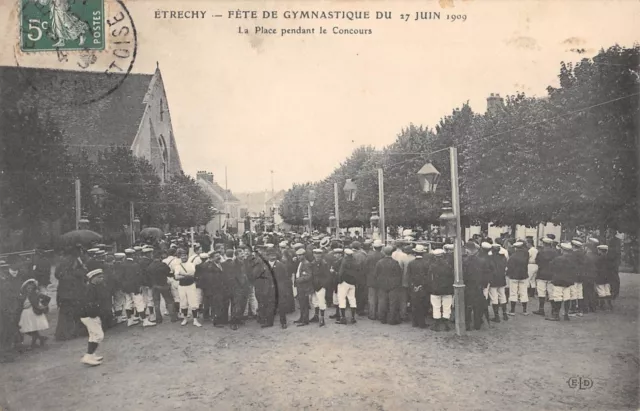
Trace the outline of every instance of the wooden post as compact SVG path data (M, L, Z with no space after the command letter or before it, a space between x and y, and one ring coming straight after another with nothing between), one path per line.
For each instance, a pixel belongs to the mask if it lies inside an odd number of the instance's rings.
M380 238L382 242L386 245L386 230L385 219L384 196L384 180L383 171L380 167L378 170L379 202L379 222Z
M458 169L457 148L450 146L451 191L452 189L452 205L454 214L456 218L456 234L454 252L454 289L455 329L458 336L466 335L465 313L464 288L462 265L462 239L460 202L458 189Z
M339 212L339 204L338 189L338 185L336 181L334 184L334 193L335 215L335 226L336 231L335 234L337 238L339 234L340 225Z
M135 237L134 220L135 216L134 215L134 203L130 201L130 220L131 240L131 244L132 248L135 243Z
M77 231L79 228L79 222L81 218L81 186L80 179L75 179L75 206L76 222L75 226Z

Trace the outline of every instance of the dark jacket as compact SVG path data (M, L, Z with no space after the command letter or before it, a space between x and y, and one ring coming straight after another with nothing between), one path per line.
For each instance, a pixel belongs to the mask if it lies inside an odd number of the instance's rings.
M453 295L454 272L451 264L447 261L446 256L433 258L429 268L429 278L431 285L431 294L440 296L443 295Z
M85 274L88 272L85 263L79 257L75 258L71 256L67 256L62 262L60 266L56 270L55 276L59 281L57 291L57 298L60 300L69 300L82 301L85 293Z
M524 280L528 278L528 265L529 255L527 251L522 249L517 249L511 256L511 253L507 265L507 270L506 275L512 280Z
M166 264L159 260L154 260L146 267L145 271L147 279L147 283L151 286L166 286L168 277L171 275L170 269Z
M595 284L602 285L607 284L611 284L612 280L617 272L617 264L615 256L606 255L598 255L596 262L596 273Z
M93 317L91 318L99 317L101 312L101 293L99 289L100 286L95 284L89 283L85 288L85 292L84 296L80 310L80 317Z
M375 282L378 288L385 291L390 291L394 289L402 287L402 283L403 271L398 262L391 258L391 256L385 256L376 263L375 272Z
M506 286L506 273L507 261L506 256L500 254L494 251L490 258L493 264L493 272L490 283L491 287L502 287Z
M377 288L375 271L377 262L381 260L384 256L380 250L373 250L368 256L365 264L366 276L366 283L368 287Z
M429 261L425 260L422 256L417 256L414 260L408 263L407 268L407 272L409 279L410 291L415 292L419 292L414 289L420 287L421 287L420 291L429 293L428 287Z
M21 286L28 278L26 274L19 270L17 276L15 277L10 274L8 268L0 274L0 312L15 314L21 312L23 307L20 301Z
M358 283L358 279L362 278L361 277L362 271L362 265L355 256L349 257L345 256L340 267L338 283L345 282L349 284L354 285Z
M295 281L295 287L296 285L298 295L310 295L314 292L313 287L313 270L310 263L304 258L301 263L300 270L300 275Z
M544 248L538 252L536 259L536 263L538 267L537 279L549 281L552 280L552 274L550 270L550 265L552 260L558 257L558 253L551 248Z
M39 286L47 286L50 284L51 268L51 264L48 258L41 256L35 255L31 268L33 277L38 281Z
M571 286L577 281L577 273L575 264L575 260L572 255L563 254L553 260L550 264L550 270L552 273L552 284L555 286L559 286L566 287Z
M143 282L143 274L141 269L139 265L134 261L126 259L122 264L120 268L122 273L122 288L123 292L128 293L132 293L136 294L140 293L140 288Z
M223 271L215 265L213 261L206 261L196 266L196 272L195 274L197 286L201 289L204 296L222 295L225 289L225 279Z
M290 275L287 268L287 264L277 260L273 266L269 268L272 270L273 277L275 277L276 286L278 291L278 304L282 306L285 302L285 296L289 293L289 288L291 284ZM290 279L287 281L287 277ZM274 296L275 299L275 293Z
M147 271L148 266L153 262L153 260L147 257L142 257L138 260L138 264L143 273L142 280L142 286L146 286L148 287L153 285Z
M595 284L595 280L597 275L597 269L596 265L597 263L598 257L596 253L589 252L584 255L583 259L582 270L582 282L584 283Z
M483 289L487 287L490 283L492 279L493 275L495 271L495 263L488 254L488 253L484 251L480 251L477 255L481 262L482 268L481 266L481 271L480 275L481 285Z
M312 270L312 279L314 290L316 292L323 288L326 290L331 290L332 279L329 267L327 263L321 258L318 258L311 262Z

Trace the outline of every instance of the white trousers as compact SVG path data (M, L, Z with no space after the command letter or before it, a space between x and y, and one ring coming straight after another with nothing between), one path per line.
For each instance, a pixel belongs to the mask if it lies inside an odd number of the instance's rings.
M451 317L451 310L453 299L453 295L431 295L430 300L433 310L433 319L439 319L441 318L448 319Z
M333 302L334 305L337 306L339 305L339 300L337 292L333 292L332 298Z
M123 291L119 290L117 290L114 294L113 304L114 310L115 311L123 311L125 308L126 295Z
M315 308L319 308L321 310L326 310L327 306L326 305L326 300L325 298L326 292L325 288L321 288L321 289L317 291L313 294L311 296L311 305L315 310Z
M522 303L528 302L528 296L527 291L529 283L529 279L521 280L514 280L510 279L509 282L510 293L509 300L511 302L518 302L518 299Z
M89 337L88 341L94 343L99 343L103 341L104 337L104 333L103 331L100 317L82 317L80 320L86 327L88 331Z
M536 281L538 269L538 265L536 264L528 264L528 273L529 287L532 288L536 288Z
M197 305L198 307L203 304L203 290L200 288L196 288L197 301Z
M179 286L179 294L180 308L181 310L188 309L192 311L198 309L199 304L198 301L197 289L194 283L187 286Z
M355 285L349 284L344 281L338 285L338 296L339 308L343 309L346 308L347 298L351 309L356 309L357 305L355 294Z
M554 284L553 289L553 301L557 302L568 301L571 299L571 295L570 288L572 287L568 287L556 286Z
M537 279L536 282L537 293L538 297L542 298L546 297L548 299L552 301L553 293L553 285L550 280L543 280Z
M611 295L611 288L610 284L596 284L595 286L595 290L597 294L598 297L610 297Z
M574 285L570 287L570 294L571 300L578 300L583 299L583 284L581 283L574 283Z
M505 290L506 286L501 286L503 287L490 287L489 290L489 297L491 301L491 304L495 305L498 304L505 304L507 301Z
M153 294L152 287L143 286L142 289L142 293L144 297L144 300L146 304L146 307L150 307L152 308L154 307L153 298Z
M126 293L125 296L125 302L124 306L125 310L130 310L135 309L139 313L144 313L147 306L146 298L146 294L138 293L140 294ZM150 305L153 306L153 304Z

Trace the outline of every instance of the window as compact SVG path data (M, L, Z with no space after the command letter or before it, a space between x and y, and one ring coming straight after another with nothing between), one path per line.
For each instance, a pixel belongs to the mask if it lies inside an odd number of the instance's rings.
M163 105L163 100L161 97L160 102L160 120L162 123L163 119L163 110L164 112Z
M158 143L160 147L161 152L162 164L162 178L163 182L168 180L168 165L169 161L168 156L168 149L165 141L163 136L161 134L158 138Z

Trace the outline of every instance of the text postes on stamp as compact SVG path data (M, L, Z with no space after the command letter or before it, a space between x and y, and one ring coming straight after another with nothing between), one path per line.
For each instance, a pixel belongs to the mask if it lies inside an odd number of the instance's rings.
M132 70L137 54L137 33L131 16L122 0L50 0L60 5L63 1L72 5L78 3L99 3L103 9L104 22L103 28L105 35L101 37L104 46L102 50L85 47L79 49L55 47L51 50L44 49L25 51L20 47L15 48L16 65L20 68L22 80L27 82L38 98L52 100L57 103L74 105L89 104L109 96L126 82ZM73 45L78 43L77 39L74 43L64 43ZM34 0L45 2L49 0Z
M81 50L103 50L105 46L105 15L104 0L22 0L20 42L22 51Z

